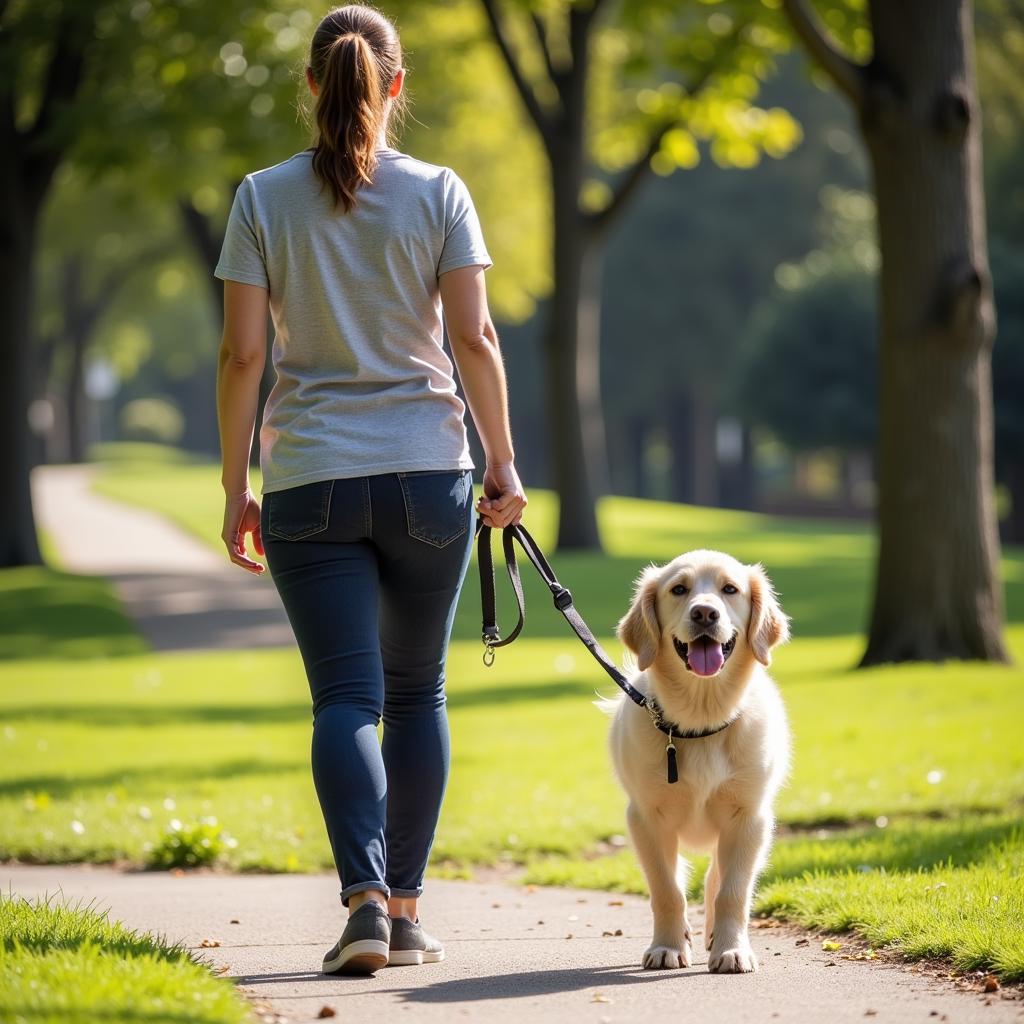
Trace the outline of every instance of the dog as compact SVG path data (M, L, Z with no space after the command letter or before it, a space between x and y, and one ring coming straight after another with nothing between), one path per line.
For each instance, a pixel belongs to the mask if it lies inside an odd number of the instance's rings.
M759 967L747 933L754 885L765 863L774 829L773 801L788 772L790 756L789 728L781 696L766 670L774 647L788 640L790 621L781 609L772 585L761 565L746 565L720 552L697 550L681 555L663 567L648 566L637 579L633 604L617 626L617 636L637 660L632 685L657 702L665 721L684 731L710 730L731 721L723 730L699 739L677 739L678 782L668 781L668 737L654 725L649 712L626 698L599 703L613 716L608 740L616 774L628 797L627 828L649 886L654 936L642 959L643 967L657 969L691 967L693 951L685 894L686 863L678 854L679 847L712 852L705 880L705 943L710 973L754 972Z

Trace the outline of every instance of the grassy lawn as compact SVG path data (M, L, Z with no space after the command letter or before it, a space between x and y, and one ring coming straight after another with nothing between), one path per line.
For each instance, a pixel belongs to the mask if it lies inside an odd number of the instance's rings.
M853 929L877 944L1024 978L1024 903L1019 882L1024 861L1024 752L1018 739L1024 715L1024 669L972 664L852 670L860 649L872 550L871 535L860 526L814 523L611 498L599 510L609 554L556 556L556 568L611 653L619 650L611 635L639 566L706 544L766 564L794 621L795 642L779 651L774 670L791 715L796 747L793 775L778 804L782 832L759 895L759 909L838 931ZM295 650L158 655L102 646L99 626L93 651L67 653L59 645L0 665L0 858L156 862L215 855L237 869L307 870L329 866L329 853L308 770L309 707L301 663ZM471 576L460 609L448 672L454 768L434 854L434 873L467 873L474 865L515 862L530 880L643 891L642 877L623 841L623 798L612 779L605 750L606 719L590 705L595 689L615 689L553 611L543 588L529 578L530 616L526 635L486 670L480 662L479 597ZM170 458L160 464L140 450L107 466L100 484L105 493L161 509L216 546L221 512L217 468ZM1004 559L1011 646L1018 664L1024 663L1024 551L1010 551ZM528 523L543 545L551 541L552 498L538 491L531 500ZM59 634L67 605L57 599L48 620ZM126 628L115 613L107 624L114 639Z
M132 931L87 908L62 905L55 902L29 902L0 895L0 925L4 954L0 962L0 1020L41 1024L71 1024L113 1019L124 1024L176 1024L186 1019L195 1024L239 1024L251 1020L247 1005L235 992L232 983L219 979L182 948L169 946L158 938Z

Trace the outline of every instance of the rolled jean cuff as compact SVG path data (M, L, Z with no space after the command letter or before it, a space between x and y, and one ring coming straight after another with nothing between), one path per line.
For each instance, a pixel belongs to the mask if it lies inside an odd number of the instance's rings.
M423 894L423 886L413 889L390 888L390 896L397 898L418 899Z
M387 899L393 894L385 882L374 881L355 883L342 889L340 894L342 905L347 907L349 899L352 895L371 890L382 891Z

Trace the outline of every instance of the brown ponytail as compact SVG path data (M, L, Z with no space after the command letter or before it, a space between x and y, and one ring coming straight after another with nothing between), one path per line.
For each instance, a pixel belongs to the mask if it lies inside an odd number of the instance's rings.
M315 110L316 135L312 163L314 174L331 190L335 207L341 203L346 213L355 205L355 191L364 183L371 184L377 164L376 150L379 138L387 131L393 106L404 112L404 92L392 103L388 103L388 92L402 66L402 50L395 27L382 13L366 5L353 4L331 10L318 25L311 44L310 71L318 89Z

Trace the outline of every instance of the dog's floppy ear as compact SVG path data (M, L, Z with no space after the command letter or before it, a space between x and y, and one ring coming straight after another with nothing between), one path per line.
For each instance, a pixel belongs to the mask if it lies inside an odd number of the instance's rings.
M653 663L660 645L660 628L656 608L657 586L661 571L660 567L648 566L636 581L634 599L630 610L620 621L617 628L617 635L624 645L636 655L639 669L644 671Z
M771 649L789 639L789 618L782 612L772 585L762 566L758 564L750 567L750 615L747 633L747 641L756 659L767 667L771 664Z

